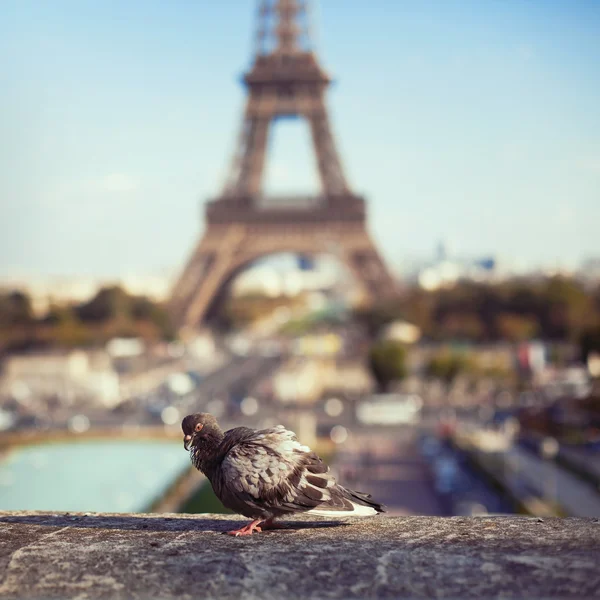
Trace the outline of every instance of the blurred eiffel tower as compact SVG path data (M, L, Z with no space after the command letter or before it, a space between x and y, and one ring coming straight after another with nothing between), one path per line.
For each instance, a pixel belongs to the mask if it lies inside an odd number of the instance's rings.
M258 26L253 66L244 78L248 97L237 147L222 194L206 204L206 228L173 290L170 308L176 323L180 328L194 329L209 320L230 280L241 270L260 257L281 252L292 252L308 256L333 253L349 267L365 303L390 295L395 289L394 282L369 235L366 226L365 199L351 192L346 180L331 129L325 101L325 92L331 80L322 68L310 46L307 2L298 0L262 0L259 4ZM262 182L270 127L278 117L304 117L309 124L322 191L318 196L269 197L262 193Z

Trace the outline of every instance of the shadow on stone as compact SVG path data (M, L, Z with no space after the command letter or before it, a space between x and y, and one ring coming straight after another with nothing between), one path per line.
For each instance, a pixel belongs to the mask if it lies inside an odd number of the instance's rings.
M185 532L197 531L223 533L238 528L243 524L240 520L221 519L217 520L187 515L185 518L158 515L150 517L144 516L95 515L69 514L56 514L50 513L33 515L6 515L0 516L0 523L16 523L60 528L65 527L76 528L144 531ZM281 521L281 528L265 531L264 534L291 533L304 529L316 529L347 526L346 522L318 521Z

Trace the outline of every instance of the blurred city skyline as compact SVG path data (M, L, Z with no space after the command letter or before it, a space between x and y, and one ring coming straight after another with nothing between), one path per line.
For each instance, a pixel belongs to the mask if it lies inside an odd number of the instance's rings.
M596 227L600 219L600 79L596 73L599 61L600 4L592 2L532 2L520 0L389 2L328 1L316 3L317 53L336 81L328 101L348 178L356 191L367 195L371 231L394 270L408 257L429 256L442 238L463 255L499 255L528 266L556 264L571 266L600 252ZM0 177L5 204L0 227L0 276L26 273L106 276L180 268L204 225L199 202L218 195L234 146L246 95L237 77L250 65L256 3L249 0L231 0L226 3L190 2L119 2L7 0L0 7L0 63L6 82L0 104L2 138ZM267 191L314 191L316 182L306 131L298 120L276 127L267 175Z

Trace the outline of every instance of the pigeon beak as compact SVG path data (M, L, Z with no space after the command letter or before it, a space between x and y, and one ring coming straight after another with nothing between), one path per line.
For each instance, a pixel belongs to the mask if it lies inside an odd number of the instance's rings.
M191 441L192 437L191 435L186 435L184 438L184 448L187 452L189 449L189 445Z

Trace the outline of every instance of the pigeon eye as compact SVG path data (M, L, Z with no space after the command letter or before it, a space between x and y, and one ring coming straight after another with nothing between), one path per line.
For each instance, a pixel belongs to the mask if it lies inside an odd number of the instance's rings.
M195 426L195 431L197 432L201 431L202 427L203 429L203 424L199 423Z

